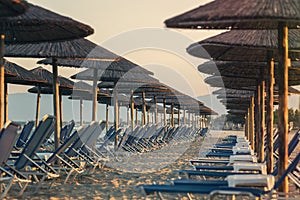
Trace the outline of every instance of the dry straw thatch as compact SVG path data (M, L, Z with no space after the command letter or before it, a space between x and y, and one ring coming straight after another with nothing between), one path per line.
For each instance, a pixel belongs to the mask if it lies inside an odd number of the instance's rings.
M28 3L28 8L26 12L18 16L10 17L4 17L0 18L0 32L5 35L5 42L8 43L40 42L42 41L46 42L56 40L56 41L61 40L80 38L87 36L93 33L94 31L91 27L82 23L76 21L64 16L55 13L51 11L35 5Z
M263 62L267 62L267 54L271 51L276 61L278 58L278 32L274 30L232 30L206 39L190 45L187 49L188 53L194 56L203 58L226 61L242 61ZM291 60L299 60L300 56L299 52L300 48L300 30L295 29L291 29L289 32L289 56Z
M207 28L214 29L225 29L229 28L236 29L234 28L245 29L276 29L279 21L288 21L288 26L291 28L297 28L300 20L300 2L297 0L256 0L216 0L207 4L191 10L165 21L166 27L179 28L186 28L203 29Z

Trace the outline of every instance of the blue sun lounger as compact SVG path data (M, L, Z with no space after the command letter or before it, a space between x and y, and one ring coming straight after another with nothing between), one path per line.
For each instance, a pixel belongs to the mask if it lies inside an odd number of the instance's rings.
M277 189L284 179L290 173L296 168L300 160L300 153L298 153L298 154L288 168L280 178L275 183L271 190L266 191L258 189L253 188L239 187L234 187L209 185L202 185L200 186L196 184L194 185L190 184L164 185L143 185L137 186L147 195L153 193L187 193L204 194L208 194L215 195L215 194L224 192L229 193L235 194L244 193L250 194L254 196L259 197L263 195L271 193L275 190Z
M7 194L14 183L18 183L20 185L21 189L19 193L21 195L22 195L27 186L30 181L25 177L20 174L17 176L15 176L4 168L4 163L6 163L10 155L14 145L18 137L18 133L17 132L20 126L12 121L8 121L5 125L0 134L0 153L1 151L0 158L0 172L1 176L0 179L0 183L3 187L0 195L0 199L3 199Z

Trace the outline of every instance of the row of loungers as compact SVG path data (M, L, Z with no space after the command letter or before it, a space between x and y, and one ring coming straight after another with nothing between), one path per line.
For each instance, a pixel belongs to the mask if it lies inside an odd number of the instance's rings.
M43 182L47 180L47 186L51 187L52 183L58 178L62 178L64 183L74 180L78 174L88 173L92 173L95 168L100 167L107 160L95 147L95 142L104 131L105 125L105 121L96 122L92 122L88 125L79 127L77 130L73 130L75 122L71 122L62 128L61 135L61 142L59 148L54 149L53 137L54 123L55 121L53 116L45 115L37 127L33 131L33 126L31 122L25 125L19 135L19 125L10 121L6 123L0 134L0 169L1 175L0 179L1 189L2 189L0 199L6 196L9 191L14 184L20 187L18 195L22 195L28 186L37 190L41 187Z
M297 155L290 162L289 166L285 173L275 181L278 171L278 158L277 147L278 137L274 133L274 156L277 160L274 167L274 171L270 174L267 174L266 163L257 163L257 159L252 150L249 142L243 137L231 135L222 139L222 141L215 144L211 147L204 157L194 159L189 161L193 169L189 170L179 170L175 172L185 178L169 181L165 184L140 185L136 187L146 195L150 195L157 194L162 200L164 193L173 193L187 195L190 199L192 194L199 194L208 195L212 199L219 195L244 195L258 197L277 198L279 194L276 191L286 176L288 176L290 180L296 187L298 191L300 187L300 168L297 166L300 160L300 153L296 151ZM288 151L289 157L297 147L300 139L300 131L298 131L289 142Z
M130 128L122 128L115 130L113 126L106 132L105 130L106 121L92 122L88 125L82 126L76 129L74 120L67 124L61 129L60 138L60 145L56 150L54 147L54 127L55 117L46 114L40 122L38 126L34 129L34 122L29 122L24 125L21 131L19 125L11 121L7 122L0 133L0 169L1 175L0 179L1 189L2 189L0 199L5 198L13 185L15 186L14 191L18 190L18 196L23 194L27 188L34 188L34 193L43 185L51 187L52 183L59 178L63 179L63 184L74 181L78 174L93 173L96 168L101 168L109 159L113 158L117 160L117 152L142 153L146 153L161 148L167 144L179 142L185 140L193 139L198 134L204 135L208 129L196 129L185 126L173 127L158 127L154 125L149 125L141 127L137 127L133 130ZM115 139L119 137L117 145ZM41 184L47 182L47 184Z

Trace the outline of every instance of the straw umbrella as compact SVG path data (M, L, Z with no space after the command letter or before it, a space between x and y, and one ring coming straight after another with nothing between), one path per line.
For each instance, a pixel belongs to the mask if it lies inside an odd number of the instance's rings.
M20 66L14 63L5 60L4 67L5 65L5 91L4 89L5 97L5 122L7 121L8 117L8 100L7 85L8 83L12 84L27 85L45 85L48 83L43 78L37 75L36 75ZM9 76L7 75L8 73L9 75Z
M236 1L232 0L225 1L217 0L212 2L165 21L165 22L168 27L194 28L205 28L224 29L228 28L239 29L278 29L278 47L280 68L279 73L281 75L278 81L280 94L279 108L280 112L279 117L280 150L279 167L279 176L282 175L287 168L288 162L287 146L288 140L288 114L287 99L288 77L287 71L288 69L288 28L297 28L300 23L300 2L297 0L284 1L286 0L268 0L264 1L256 0L251 1L245 0ZM288 179L286 178L280 188L280 191L284 192L288 192Z
M43 88L40 86L35 87L35 89L29 89L28 91L32 93L37 93L37 98L36 117L36 127L37 125L39 120L40 110L40 95L44 93L45 94L53 94L53 87L52 90L49 86L53 85L53 78L52 80L53 74L44 68L42 67L38 67L31 70L30 71L30 72L39 77L41 77L44 79L43 80L47 81L48 87L43 87ZM61 110L62 112L62 96L60 95L66 95L62 89L62 88L67 89L72 89L73 87L74 82L64 77L58 76L57 79L59 85L60 91L58 92L59 100L60 103L59 104L58 103L60 112L58 112L59 114L60 122L59 124L61 128L62 124L62 118L61 120L62 115Z
M15 43L34 42L48 41L61 40L72 39L84 37L89 35L93 33L93 29L86 25L78 22L71 19L57 14L50 11L34 5L28 3L28 7L27 11L23 14L15 17L2 17L0 20L0 27L1 39L0 48L1 46L0 58L2 59L5 54L4 49L4 43L10 43L17 44ZM3 125L3 110L4 112L3 103L4 98L3 93L4 89L3 68L3 63L1 63L0 78L0 122L0 129ZM56 78L54 77L54 82L56 82ZM57 129L55 132L59 132Z
M93 88L95 88L97 84L97 81L112 81L115 85L120 82L124 81L125 82L157 82L157 80L148 75L152 73L142 68L128 60L124 58L111 62L107 62L107 63L95 60L87 60L83 62L79 63L74 60L70 59L66 61L60 60L60 63L65 66L65 65L72 66L78 65L87 67L91 68L74 75L71 78L82 80L88 80L93 81ZM118 117L119 115L118 95L114 89L114 103L115 101L114 110L114 125L116 130L118 129L119 121ZM93 110L93 119L96 115L96 106L94 103ZM116 146L118 141L116 137L115 142ZM47 64L46 62L43 63Z
M62 66L85 67L91 69L81 72L77 75L72 76L71 78L75 78L83 80L88 80L93 81L93 90L97 90L97 85L98 77L102 76L103 78L100 80L107 80L116 82L128 72L136 74L136 73L141 74L143 73L148 74L152 74L152 73L144 69L124 58L120 58L114 62L104 62L100 60L93 60L84 59L86 60L74 59L58 59L57 61L58 65ZM96 121L96 102L97 104L96 96L94 96L93 104L93 108L92 119ZM45 59L38 62L40 63L47 64L51 64L51 60Z

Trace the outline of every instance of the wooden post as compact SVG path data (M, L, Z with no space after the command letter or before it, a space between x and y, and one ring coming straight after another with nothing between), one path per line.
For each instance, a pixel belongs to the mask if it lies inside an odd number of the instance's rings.
M131 101L131 107L130 105L131 109L131 130L133 131L135 127L134 120L134 95L133 97L134 94L132 90L131 93L131 99L130 97ZM137 121L136 122L137 124Z
M136 107L136 111L135 109L136 113L135 117L136 123L136 127L138 124L138 109Z
M119 128L119 109L118 98L116 89L114 89L114 124L115 130L116 132ZM118 145L118 135L116 135L115 140L115 149Z
M278 22L278 27L279 61L278 70L279 78L277 82L279 89L279 97L278 120L279 142L279 167L278 178L284 173L287 168L288 164L288 28L286 24L282 22ZM288 177L286 177L283 182L279 188L280 192L288 193Z
M150 110L151 109L147 110L147 125L151 124L150 123Z
M180 110L178 105L178 126L180 126Z
M154 96L154 100L155 112L155 125L157 129L158 127L158 114L157 101L156 96Z
M166 109L166 100L164 97L163 101L164 115L164 126L168 125L167 124L167 120Z
M261 129L261 95L261 91L260 93L261 88L260 84L257 84L257 87L255 103L255 135L255 152L257 152L259 158L260 155L259 154L259 137Z
M36 115L35 126L37 127L39 123L40 109L40 104L41 94L41 90L40 86L37 86L37 98L36 111Z
M128 103L127 112L127 126L129 127L131 123L130 120L130 106Z
M271 56L269 52L268 54L268 63L267 70L268 68L267 91L267 98L266 103L267 101L266 110L267 114L266 115L266 120L267 140L267 170L268 174L273 172L274 159L273 156L274 147L273 140L274 135L273 130L273 121L274 121L273 117L273 113L274 95L273 97L274 91L274 60Z
M97 119L97 92L98 94L97 86L98 76L97 78L98 74L98 70L96 69L94 69L93 78L93 94L92 109L92 121L96 121Z
M174 105L172 102L171 107L171 126L174 127Z
M54 135L55 143L55 149L57 149L59 147L60 143L60 124L61 124L59 104L59 92L58 73L57 59L52 57L52 64L53 82L53 104L54 108L55 124Z
M258 156L259 154L258 160L259 162L263 162L264 160L264 143L265 137L264 139L265 123L265 82L263 78L264 78L264 73L262 68L261 72L261 76L260 91L260 110L261 108L260 115L260 128L259 135L258 140L259 138L259 145L258 143L259 148L258 150L259 152Z
M142 92L142 102L143 106L142 104L143 108L142 123L143 127L146 123L146 109L145 96L145 92Z
M252 95L250 102L250 120L249 127L251 147L254 151L255 147L255 133L254 135L255 125L254 127L255 123L254 116L255 116L254 111L254 98Z
M106 133L108 131L109 127L109 106L110 105L106 104Z
M62 128L63 118L62 102L62 96L63 95L59 94L59 100L60 104L59 102L60 117L60 128Z
M246 113L244 118L245 120L244 130L245 136L247 139L248 141L249 139L248 124L248 119L249 107L247 110L247 113Z
M186 125L186 111L187 110L183 109L183 124Z
M80 126L84 125L83 124L83 100L81 95L80 97Z
M1 131L4 125L4 91L5 76L4 67L4 59L5 49L4 45L5 35L3 34L1 34L0 47L0 129Z
M9 113L8 104L8 85L6 82L4 85L4 92L5 100L4 98L5 102L5 115L4 122L5 124L8 120L8 111Z

